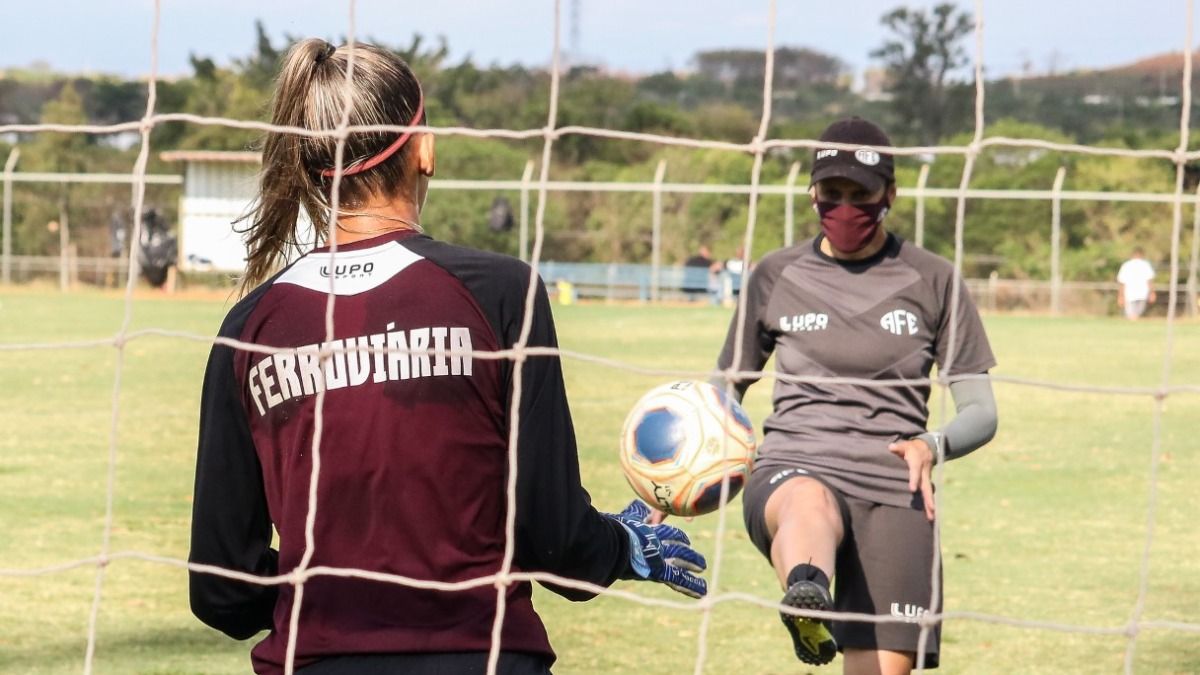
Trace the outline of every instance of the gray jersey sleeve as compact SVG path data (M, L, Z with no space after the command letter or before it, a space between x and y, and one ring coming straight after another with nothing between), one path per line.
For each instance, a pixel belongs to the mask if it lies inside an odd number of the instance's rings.
M935 344L935 356L940 374L947 376L985 373L996 364L980 315L964 283L956 274L948 275L941 289L943 300ZM953 284L959 285L957 311L952 312ZM951 330L953 316L954 331Z
M947 425L935 432L918 435L937 453L937 436L941 437L944 447L944 458L950 460L964 456L983 446L995 436L998 423L998 415L990 378L957 381L950 384L950 391L956 407L956 415Z
M752 272L744 288L746 308L739 361L734 364L739 312L734 311L723 347L718 358L717 368L723 370L732 367L739 371L761 371L773 352L776 340L768 328L767 311L774 285L785 262L778 256L767 256ZM734 383L736 399L740 402L749 386L759 380L761 375L739 377ZM725 377L715 376L709 382L724 389L726 382Z

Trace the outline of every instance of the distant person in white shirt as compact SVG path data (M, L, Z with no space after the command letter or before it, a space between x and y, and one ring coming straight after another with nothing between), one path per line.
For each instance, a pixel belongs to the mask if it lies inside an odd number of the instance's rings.
M727 292L725 294L730 300L736 300L740 292L743 277L746 271L743 259L744 253L744 246L739 245L733 257L723 262L713 263L712 270L716 273L724 272L729 283Z
M1144 312L1148 304L1154 303L1156 296L1152 283L1155 273L1149 262L1144 259L1144 251L1139 247L1133 250L1132 257L1121 265L1117 277L1119 285L1118 296L1118 305L1123 307L1126 318L1132 320L1137 320Z

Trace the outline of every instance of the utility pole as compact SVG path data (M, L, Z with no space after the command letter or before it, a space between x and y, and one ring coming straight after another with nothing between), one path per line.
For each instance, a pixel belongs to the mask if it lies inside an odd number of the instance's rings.
M570 57L569 61L571 65L578 65L582 62L581 53L580 22L581 4L581 0L571 0L570 8L569 27Z

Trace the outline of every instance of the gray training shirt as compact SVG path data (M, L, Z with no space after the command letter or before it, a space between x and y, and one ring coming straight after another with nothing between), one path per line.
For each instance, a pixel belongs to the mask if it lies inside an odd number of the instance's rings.
M935 361L945 375L982 374L996 364L975 305L961 284L954 352L950 355L950 302L955 277L952 263L890 234L882 251L865 261L843 262L819 252L820 237L768 254L754 270L745 289L747 303L742 351L738 371L761 371L773 351L776 355L776 372L796 376L844 377L880 380L927 378ZM775 381L772 413L764 423L764 436L755 470L803 469L818 474L845 494L885 505L922 508L920 494L909 492L907 464L886 449L891 441L913 438L926 431L930 385L878 386ZM723 369L732 366L737 319L735 315L717 365ZM746 378L736 383L739 396L758 378Z

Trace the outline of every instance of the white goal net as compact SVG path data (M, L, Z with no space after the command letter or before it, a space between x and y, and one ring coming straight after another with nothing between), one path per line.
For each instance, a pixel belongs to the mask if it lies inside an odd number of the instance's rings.
M0 567L0 577L35 577L60 574L81 568L95 568L83 670L92 673L97 645L97 622L105 596L105 577L113 567L132 560L178 567L258 584L294 584L286 672L292 673L298 616L304 609L304 586L316 576L346 576L448 591L495 584L497 602L490 671L495 673L508 584L531 579L594 591L624 601L696 612L700 615L693 672L702 674L710 651L711 613L721 603L748 603L770 613L780 610L775 594L764 595L725 585L722 570L729 509L721 508L708 577L709 595L700 601L667 601L620 589L604 589L547 574L513 571L517 431L522 370L515 367L510 420L507 537L503 568L495 575L455 584L399 577L360 569L334 569L310 566L313 551L321 544L313 536L319 504L316 487L321 470L323 390L318 393L306 534L306 554L297 569L277 577L261 578L236 571L195 564L153 551L113 550L114 504L119 496L121 398L127 351L139 341L151 337L212 344L212 336L158 328L134 328L134 288L138 277L136 254L130 258L122 322L114 335L100 339L70 342L0 344L5 353L79 349L115 349L108 448L106 497L100 545L94 555L39 567ZM972 140L965 146L899 147L887 149L898 156L956 155L965 159L958 191L918 188L909 195L955 196L954 262L961 271L969 189L977 158L988 148L1036 148L1050 152L1137 158L1174 164L1175 188L1172 198L1170 281L1165 347L1158 387L1080 385L1022 376L994 375L993 380L1004 387L1024 387L1153 401L1153 435L1133 442L1129 451L1145 455L1147 461L1145 521L1134 602L1128 607L1128 621L1120 625L1068 624L976 612L950 611L920 617L923 640L933 625L969 621L1015 626L1034 630L1105 635L1126 642L1124 671L1134 672L1136 648L1147 630L1180 631L1200 638L1200 610L1188 621L1163 621L1147 614L1147 599L1158 512L1165 407L1175 396L1200 394L1200 384L1174 384L1172 377L1172 355L1176 353L1176 312L1186 205L1197 205L1196 196L1185 192L1185 165L1200 158L1200 152L1190 150L1193 2L1187 1L1184 70L1178 146L1172 149L1134 150L986 136L982 50L985 36L983 0L975 3L975 122ZM432 126L419 128L432 134L542 141L537 174L528 180L536 199L529 261L537 276L546 234L546 211L556 144L561 138L578 135L752 155L745 234L747 264L758 218L764 158L774 148L811 149L817 146L815 139L771 138L776 0L769 0L762 113L756 135L743 143L638 133L602 128L559 125L561 0L555 1L555 25L548 115L543 127L531 129L484 129ZM118 125L0 124L0 132L98 134L135 130L141 134L141 147L132 173L133 213L142 213L152 132L161 123L178 123L327 136L339 139L339 157L345 137L355 129L346 123L331 133L277 127L253 121L156 112L156 84L160 2L156 0L148 96L143 119ZM520 342L510 351L474 354L479 358L523 360L553 355L640 374L707 378L714 373L666 367L655 370L576 351L527 348L536 283L530 285ZM906 621L904 617L818 613L819 617L874 622ZM242 350L272 353L270 348L223 338L215 341ZM335 294L327 297L327 340L333 339ZM355 36L355 2L348 2L350 43ZM946 415L946 379L934 379ZM932 606L940 606L939 574L935 570ZM913 381L873 382L863 386L905 386ZM333 202L336 211L341 168L334 177ZM939 505L938 520L956 515ZM935 470L935 484L942 484L942 463ZM406 127L370 127L402 132ZM950 319L951 345L957 321ZM739 303L737 314L743 317L746 305ZM766 371L763 378L786 377Z

